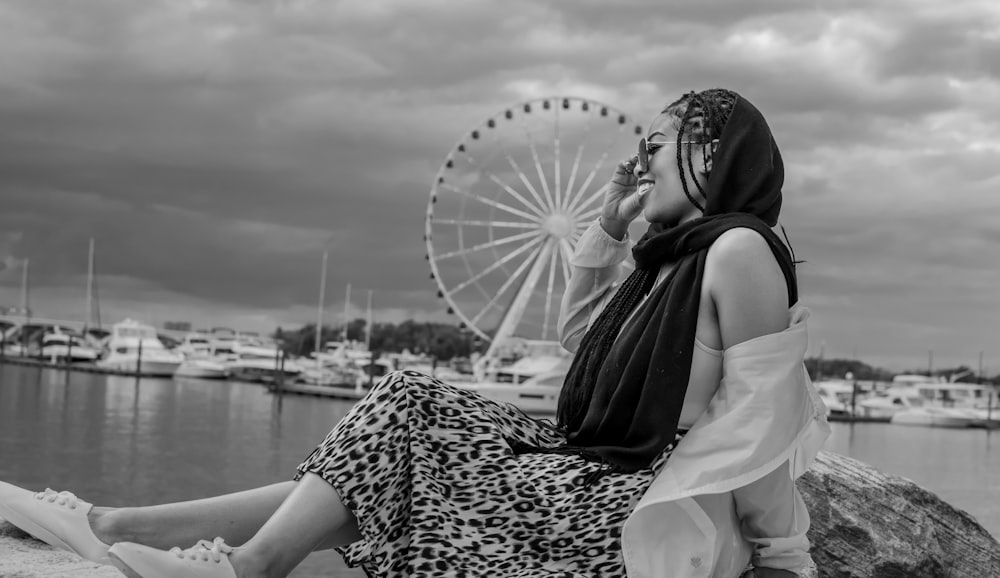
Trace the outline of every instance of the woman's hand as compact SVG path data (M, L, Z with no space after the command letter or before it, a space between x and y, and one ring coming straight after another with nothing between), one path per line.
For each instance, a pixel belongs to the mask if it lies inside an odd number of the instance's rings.
M604 203L601 215L601 225L608 234L618 240L624 238L629 226L642 212L641 200L636 193L637 180L633 173L638 159L637 154L617 165L615 172L610 181L605 185Z

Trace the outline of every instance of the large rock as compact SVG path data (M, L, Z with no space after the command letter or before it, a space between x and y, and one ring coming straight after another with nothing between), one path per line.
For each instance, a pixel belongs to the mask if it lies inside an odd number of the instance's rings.
M957 578L1000 578L1000 545L971 515L946 503L932 493L903 478L882 474L866 464L837 454L821 452L813 466L797 483L809 510L812 522L809 534L813 557L821 577L840 578L904 578L942 577Z
M816 567L806 575L835 578L1000 578L1000 544L968 514L949 505L930 492L903 478L885 475L858 461L832 453L821 452L813 466L797 483L809 508L812 524L809 535ZM85 561L74 555L52 549L0 520L0 578L58 577L109 578L121 576L116 570Z
M100 565L83 559L76 555L55 549L33 538L6 522L0 519L0 577L5 578L122 578L122 574L112 567Z

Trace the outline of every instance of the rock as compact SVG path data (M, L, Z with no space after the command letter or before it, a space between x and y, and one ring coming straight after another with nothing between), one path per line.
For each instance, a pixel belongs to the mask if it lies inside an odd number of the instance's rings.
M54 578L122 578L122 574L112 567L100 565L83 559L76 555L53 548L35 539L0 518L0 578L33 578L37 577Z
M864 463L833 453L821 452L814 464L798 481L798 486L808 507L811 518L810 541L819 576L834 578L921 578L925 577L972 578L1000 577L1000 543L970 515L948 504L932 493L903 478L882 474Z

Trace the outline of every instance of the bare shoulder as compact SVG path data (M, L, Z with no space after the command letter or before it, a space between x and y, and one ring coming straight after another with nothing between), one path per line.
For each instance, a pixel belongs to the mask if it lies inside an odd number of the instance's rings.
M758 336L783 330L787 325L789 316L787 288L783 273L767 241L756 231L746 228L734 228L723 233L710 248L706 261L704 282L716 309L724 348Z
M715 265L732 266L739 266L744 263L765 260L773 261L777 265L770 248L762 235L755 230L743 227L736 227L723 232L709 249L708 260L715 261Z

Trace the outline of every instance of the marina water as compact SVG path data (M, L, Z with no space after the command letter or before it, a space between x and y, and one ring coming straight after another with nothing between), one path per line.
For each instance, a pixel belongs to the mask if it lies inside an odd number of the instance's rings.
M212 496L290 479L297 465L350 408L353 402L307 397L271 395L262 385L222 381L147 379L65 372L0 364L0 480L35 489L67 490L101 506L147 505ZM898 426L878 424L835 424L826 449L860 459L884 472L909 478L973 515L995 536L1000 536L1000 432ZM339 555L331 551L313 554L292 575L298 578L314 577L361 578L362 571L345 567Z

